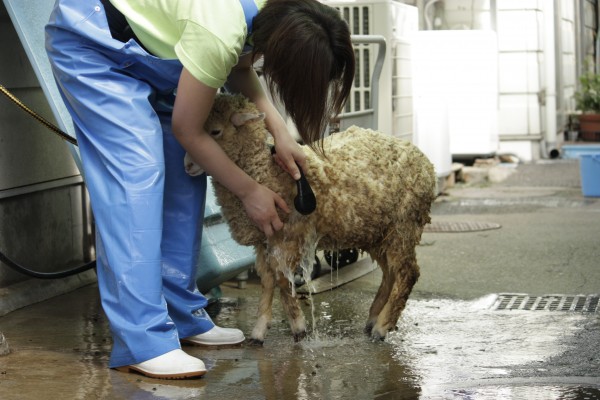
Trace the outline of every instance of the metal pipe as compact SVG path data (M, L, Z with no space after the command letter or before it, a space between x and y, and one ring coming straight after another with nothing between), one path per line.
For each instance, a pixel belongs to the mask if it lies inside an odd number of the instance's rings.
M491 29L496 32L497 32L497 0L490 0L490 19Z
M544 93L545 103L545 111L544 115L545 123L545 145L542 151L542 156L548 158L551 151L556 147L557 135L556 108L556 49L555 26L555 11L556 1L543 2L544 6L543 12L544 18L544 50L545 94Z
M79 185L84 186L82 176L78 175L69 177L61 178L54 180L13 188L2 190L0 190L0 199L10 198L18 196L61 188L65 188L71 186L75 186Z
M428 30L434 30L435 28L435 11L434 9L433 15L430 19L430 9L440 0L430 0L425 4L423 13L425 21L425 29Z
M576 42L576 77L582 76L583 71L584 62L585 56L584 57L585 48L584 44L585 42L585 19L584 15L585 5L585 1L580 1L576 3L577 5L575 11L575 22L576 30L577 34L575 44ZM576 82L576 90L578 86Z
M542 141L544 138L542 134L504 134L499 138L503 141L519 141L538 142Z
M372 90L371 95L372 99L371 104L374 116L374 124L373 129L377 129L378 124L379 82L386 54L386 40L384 36L380 35L352 35L351 38L353 44L378 44L378 51L372 76L371 86Z
M554 60L555 64L555 72L554 76L556 88L556 107L557 113L556 115L557 131L563 131L566 126L566 116L564 92L564 82L563 47L561 31L562 30L563 18L561 5L555 0L554 34L555 42L555 52L556 56ZM548 149L550 158L554 158L550 153L553 149Z
M598 2L595 3L596 19L597 23L596 30L596 39L595 37L596 43L595 42L596 52L595 65L595 69L596 73L600 73L600 40L598 36L599 33L600 35L600 14L599 9Z

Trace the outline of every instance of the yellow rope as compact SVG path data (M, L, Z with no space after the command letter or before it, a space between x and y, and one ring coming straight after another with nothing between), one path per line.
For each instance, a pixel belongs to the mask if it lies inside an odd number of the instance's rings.
M32 110L23 103L2 85L0 83L0 91L13 102L39 122L58 135L58 136L74 145L77 145L77 140L68 134L61 130L56 126L45 119L34 111Z

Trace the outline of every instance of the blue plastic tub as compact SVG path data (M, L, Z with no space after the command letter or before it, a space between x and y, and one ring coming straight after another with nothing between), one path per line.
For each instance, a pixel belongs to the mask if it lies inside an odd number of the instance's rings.
M580 154L580 166L582 189L583 195L587 197L600 197L600 152L596 153Z
M600 153L600 144L573 144L569 145L564 145L561 147L562 155L562 159L577 159L581 154L596 153Z

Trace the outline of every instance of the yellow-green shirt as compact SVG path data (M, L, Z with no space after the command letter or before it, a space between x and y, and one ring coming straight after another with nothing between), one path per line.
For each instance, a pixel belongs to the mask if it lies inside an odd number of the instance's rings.
M223 86L231 70L237 63L247 39L247 28L244 12L239 0L110 0L112 4L124 14L137 37L150 52L160 58L167 59L179 59L183 66L197 79L210 87L217 88ZM254 0L259 10L267 0Z

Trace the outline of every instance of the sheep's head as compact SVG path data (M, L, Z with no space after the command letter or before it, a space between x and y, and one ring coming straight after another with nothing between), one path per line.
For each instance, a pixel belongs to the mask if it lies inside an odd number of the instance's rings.
M260 112L255 105L242 95L218 94L215 98L213 106L205 124L205 130L217 142L233 162L239 162L242 151L256 147L255 143L263 144L266 140L266 129L264 123L265 114ZM203 173L203 169L193 161L187 152L183 163L186 171L189 175L195 176ZM257 123L261 124L254 129L239 129L246 126L250 128Z
M265 117L264 113L259 112L256 106L246 98L241 95L218 94L216 97L211 111L205 124L206 131L218 142L225 152L233 161L237 161L241 150L256 142L264 143L266 139L266 130L263 121ZM252 129L252 125L257 123L261 124L255 127L259 129ZM243 127L248 127L251 129L240 129Z

